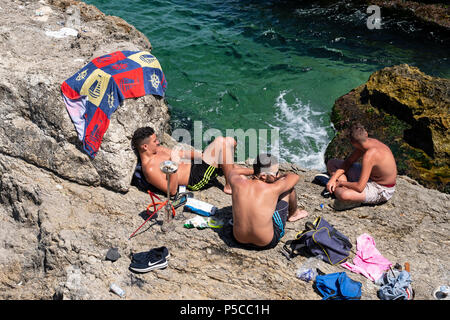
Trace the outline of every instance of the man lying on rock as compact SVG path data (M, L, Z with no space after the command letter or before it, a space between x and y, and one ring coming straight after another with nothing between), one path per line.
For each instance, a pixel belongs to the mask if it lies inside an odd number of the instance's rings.
M288 173L280 176L277 158L269 154L260 154L255 161L253 168L234 168L229 174L229 182L232 192L233 235L236 241L251 249L261 250L275 247L285 232L286 220L294 221L307 216L308 212L297 208L297 196L294 188L300 177L294 173Z
M393 155L389 147L375 138L369 138L366 130L361 124L357 123L351 126L349 137L350 141L354 148L354 150L346 160L330 159L327 164L327 170L331 177L326 185L327 190L331 193L334 193L337 200L335 203L335 209L346 209L360 205L361 203L368 204L379 204L387 201L394 195L397 173L397 166ZM362 157L362 164L355 163Z
M236 146L236 142L234 138L228 137L218 137L202 152L191 150L189 151L177 149L171 149L161 146L154 129L150 127L140 127L134 133L132 139L132 146L139 157L139 161L146 182L167 194L167 184L166 175L160 170L160 165L162 161L170 160L178 164L178 170L170 177L170 195L176 195L179 185L185 185L190 190L195 191L210 187L215 181L218 175L225 175L226 183L223 190L226 194L231 194L231 188L227 179L229 171L235 167L234 161L234 153Z

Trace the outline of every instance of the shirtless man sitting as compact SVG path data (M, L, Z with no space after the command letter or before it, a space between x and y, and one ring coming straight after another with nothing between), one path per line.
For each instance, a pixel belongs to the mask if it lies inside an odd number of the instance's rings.
M357 123L352 126L349 137L351 143L355 149L345 161L336 159L330 159L327 164L327 169L331 177L326 186L327 190L331 193L334 193L337 199L349 203L359 204L363 203L370 204L378 204L388 201L392 196L395 190L397 171L396 163L390 148L383 143L376 139L368 137L368 133L363 126ZM362 164L354 163L362 157Z
M232 191L233 235L236 241L251 249L267 249L275 247L285 232L284 229L286 221L294 221L307 216L308 212L297 208L297 196L294 188L300 177L296 174L290 173L280 176L277 159L271 155L261 154L256 160L252 168L234 168L229 175L229 181Z
M230 137L218 137L206 148L204 152L171 149L161 146L156 134L151 127L143 127L138 129L133 133L132 145L139 158L142 167L142 171L146 181L163 192L167 194L167 183L166 176L160 169L161 162L168 160L175 161L178 165L178 169L175 173L171 175L170 194L175 195L178 189L178 185L186 185L189 190L195 191L210 187L218 175L223 173L226 180L226 184L223 191L228 194L231 194L231 188L228 182L228 174L235 166L233 162L236 143L235 139Z

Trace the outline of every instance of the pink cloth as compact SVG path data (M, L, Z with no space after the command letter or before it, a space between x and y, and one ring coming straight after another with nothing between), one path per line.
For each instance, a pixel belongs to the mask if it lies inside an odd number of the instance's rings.
M357 250L356 255L353 260L353 264L346 262L341 264L341 266L353 272L358 273L363 275L374 282L380 278L384 272L390 268L392 264L389 260L382 256L375 246L375 242L373 238L369 235L364 233L357 238Z

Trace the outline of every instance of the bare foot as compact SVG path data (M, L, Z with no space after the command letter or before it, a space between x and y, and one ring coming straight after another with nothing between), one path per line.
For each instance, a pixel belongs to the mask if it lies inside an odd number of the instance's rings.
M232 190L230 184L229 186L228 184L224 186L224 190L223 188L224 193L232 195L230 194L232 194Z
M293 222L299 220L299 219L307 217L310 214L305 210L303 210L297 209L295 213L292 216L288 217L288 221Z

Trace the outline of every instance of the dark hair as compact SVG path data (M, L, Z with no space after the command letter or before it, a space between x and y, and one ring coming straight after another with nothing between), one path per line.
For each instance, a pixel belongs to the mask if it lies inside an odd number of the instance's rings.
M278 164L278 159L274 156L270 154L263 154L263 153L258 155L253 164L253 166L254 174L257 175L261 173L261 172L265 172L268 170L263 170L269 168L276 164Z
M139 154L138 149L139 147L145 139L149 137L155 133L154 129L150 127L142 127L137 129L136 129L134 133L132 138L131 143L133 149L137 155Z

